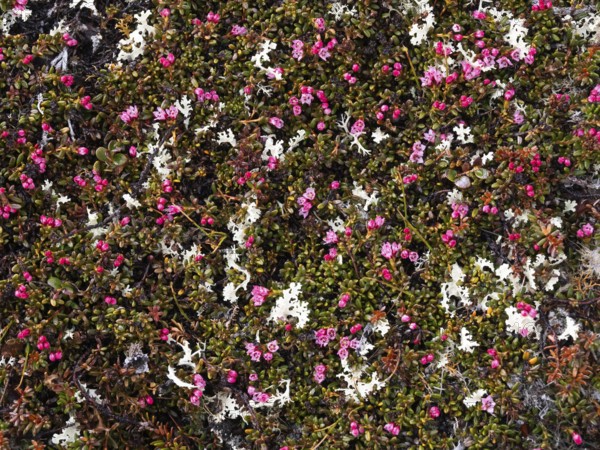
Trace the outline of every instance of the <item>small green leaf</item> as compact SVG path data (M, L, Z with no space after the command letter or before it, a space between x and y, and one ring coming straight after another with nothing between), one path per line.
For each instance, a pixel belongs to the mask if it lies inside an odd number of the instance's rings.
M118 153L113 156L113 162L114 164L119 166L123 165L127 162L127 158L124 154Z
M55 289L62 289L63 285L63 282L59 279L55 277L50 277L47 282L48 282L49 285Z
M107 149L103 147L99 147L96 151L96 156L99 160L103 162L107 162L108 160Z
M487 169L483 168L480 168L476 170L475 169L474 174L480 179L487 179L489 176L489 172Z

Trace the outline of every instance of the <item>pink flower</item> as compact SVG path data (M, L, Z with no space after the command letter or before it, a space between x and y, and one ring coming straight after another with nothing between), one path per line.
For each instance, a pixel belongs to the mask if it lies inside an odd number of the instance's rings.
M173 105L167 109L166 112L168 118L173 120L177 118L179 111L177 107Z
M324 243L329 244L334 244L338 242L338 237L334 230L329 230L328 232L327 230L326 236L324 239Z
M348 350L345 348L340 348L337 353L340 358L340 359L345 360L348 356Z
M106 296L104 300L106 304L111 305L111 306L116 304L116 298L110 296Z
M350 295L346 293L340 297L338 304L338 307L343 308L345 307L350 299Z
M473 103L473 99L472 97L468 97L463 95L460 99L460 103L461 107L466 108Z
M159 338L164 341L168 341L170 332L168 328L164 328L159 331Z
M317 31L321 32L325 31L325 20L322 18L315 18L314 21L315 27L319 30Z
M162 57L162 55L159 59L160 64L164 67L167 68L174 64L175 58L174 54L170 53L166 56L168 57Z
M198 406L199 406L200 400L203 394L201 390L194 390L191 396L190 397L190 401L193 405Z
M388 423L383 427L385 431L386 431L395 436L399 435L400 429L395 423L391 422L389 423Z
M284 125L284 124L283 120L277 117L272 117L269 119L269 123L279 129L281 129Z
M573 432L571 436L573 441L576 445L581 445L583 442L583 440L580 434Z
M244 27L239 25L235 25L232 27L231 34L234 36L242 36L246 34L247 34L247 29Z
M74 80L74 77L71 75L64 75L60 77L60 81L66 86L69 87L73 84Z
M365 125L363 120L359 118L352 126L350 132L352 135L357 136L363 133L364 127Z
M129 106L126 110L122 112L120 116L122 120L126 123L130 123L134 119L138 118L139 114L139 112L137 106Z
M358 437L360 435L364 433L364 428L356 422L354 420L350 425L351 430L350 432L354 437Z
M270 291L266 288L262 286L255 285L253 288L252 293L252 299L254 303L255 306L259 306L263 304L267 296L269 295Z
M314 377L315 381L319 384L323 382L325 378L325 374L327 370L327 369L326 365L320 364L315 367L314 372Z
M166 120L167 116L166 112L163 108L159 107L157 109L153 114L156 120L161 121L162 121Z
M220 15L217 13L213 13L212 11L207 14L207 21L213 23L218 23L220 19Z
M30 330L29 328L25 328L18 333L17 336L18 339L26 339L30 334Z
M481 409L491 414L493 414L496 404L493 399L491 395L488 396L481 399Z
M434 419L438 418L441 414L440 409L436 406L432 406L429 410L429 416L433 419Z
M328 48L324 47L325 48L321 48L318 52L318 55L322 60L327 61L327 60L331 55L331 54Z
M315 199L316 194L314 188L307 188L304 193L303 196L305 199L311 201Z
M49 360L52 362L58 361L62 359L62 351L58 350L58 351L50 353L49 356Z

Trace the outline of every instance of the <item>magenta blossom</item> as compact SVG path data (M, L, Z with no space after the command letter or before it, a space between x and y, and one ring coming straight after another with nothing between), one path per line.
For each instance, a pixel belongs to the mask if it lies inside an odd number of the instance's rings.
M277 117L272 117L269 119L269 123L279 129L281 129L284 125L284 124L283 120Z

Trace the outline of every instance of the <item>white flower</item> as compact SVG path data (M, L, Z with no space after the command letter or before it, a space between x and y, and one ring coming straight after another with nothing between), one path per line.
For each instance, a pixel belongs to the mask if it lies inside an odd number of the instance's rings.
M122 198L126 202L126 206L131 209L136 208L140 208L141 204L137 199L133 198L130 194L126 193L127 194L124 194Z
M352 192L353 195L363 200L365 200L364 211L367 211L372 204L375 205L378 203L378 191L374 189L370 196L362 187L361 188L355 180L354 184L354 188Z
M384 382L380 380L376 372L372 373L370 381L366 382L360 380L367 366L365 365L361 365L354 367L350 367L347 359L343 359L341 362L343 372L336 375L338 378L342 378L348 386L347 388L337 389L337 390L342 392L348 397L356 401L366 398L371 392L379 390L385 386Z
M331 9L329 13L333 15L335 21L341 20L342 16L347 15L354 17L357 15L356 7L352 6L351 9L349 6L341 4L341 2L337 1L331 5Z
M562 218L560 217L553 217L549 222L557 228L562 228Z
M373 327L373 331L380 333L383 337L387 334L390 329L389 320L388 322L387 318L383 318L376 322L374 326Z
M137 21L136 29L130 33L128 38L120 40L118 46L120 51L117 57L117 61L132 61L143 54L146 42L145 40L147 36L152 36L155 32L155 27L148 24L148 20L153 11L147 10L134 15ZM131 50L126 50L128 48Z
M577 203L576 201L570 200L565 200L564 205L563 213L575 212L576 211Z
M453 130L456 134L457 135L457 139L463 144L469 143L473 143L474 139L471 133L471 128L461 123L457 126L453 128Z
M80 432L79 424L76 422L75 417L71 416L67 421L61 433L54 434L51 440L52 444L60 446L64 446L67 444L75 442L79 438Z
M308 303L303 301L298 300L302 286L300 283L291 283L289 288L283 291L283 295L277 299L275 305L272 309L268 319L270 321L275 321L286 320L290 317L295 317L298 321L297 328L304 328L309 321L309 315L310 311L308 307Z
M372 138L376 144L380 143L384 140L389 138L390 136L382 131L379 127L372 133Z
M426 41L428 32L433 29L436 22L435 17L431 9L427 14L423 23L414 23L411 27L409 31L409 35L411 36L411 43L414 47L420 45Z
M480 344L473 340L471 335L467 329L463 327L461 330L461 342L458 348L463 351L470 353L472 353L474 348L480 345Z
M191 99L185 94L181 99L176 101L175 105L185 118L184 123L185 127L188 128L190 120L192 109L193 111Z
M49 180L45 180L41 187L43 191L48 192L50 191L53 185L53 182Z
M568 316L567 316L564 330L558 337L559 340L566 340L570 338L577 339L581 326L575 320Z
M463 199L463 194L459 191L456 189L454 189L448 193L447 196L446 202L450 205L460 203L462 203Z
M231 129L229 129L223 132L219 132L217 135L217 143L220 144L225 143L229 143L232 147L236 147L237 145L237 141Z
M469 408L474 406L480 402L483 397L487 392L483 389L479 389L463 400L463 403Z
M271 156L277 159L281 159L284 153L283 145L284 141L282 140L278 141L274 139L272 135L267 137L262 154L261 155L262 160L268 160Z
M56 205L57 211L60 209L60 205L71 201L71 198L67 196L60 194L62 195L59 195L56 201Z

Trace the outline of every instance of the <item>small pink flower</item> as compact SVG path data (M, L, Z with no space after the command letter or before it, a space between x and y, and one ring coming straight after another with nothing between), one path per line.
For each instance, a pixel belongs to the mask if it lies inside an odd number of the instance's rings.
M255 306L259 306L263 304L267 296L269 295L270 291L266 288L262 286L255 285L253 288L252 293L252 299L254 303Z
M350 432L354 437L358 437L360 435L364 433L364 428L356 422L354 420L350 425L351 430Z
M352 126L350 132L352 135L357 136L363 133L364 127L365 125L363 120L359 118Z
M30 334L31 333L29 328L25 328L18 333L17 336L18 339L26 339Z
M389 422L383 427L385 431L386 431L395 436L399 435L400 429L395 423L391 422Z
M281 129L284 125L284 124L283 120L277 117L272 117L269 119L269 123L279 129Z
M494 409L496 405L491 395L486 396L488 397L483 397L481 400L481 409L491 414L495 413L494 412Z
M314 21L315 27L319 30L317 31L321 32L325 31L325 20L322 18L315 18Z
M429 410L429 416L433 419L440 417L441 413L439 408L436 406L432 406Z
M110 296L106 296L104 300L106 304L111 305L111 306L116 304L116 298Z
M52 362L58 361L62 359L62 351L58 350L49 354L49 360Z

